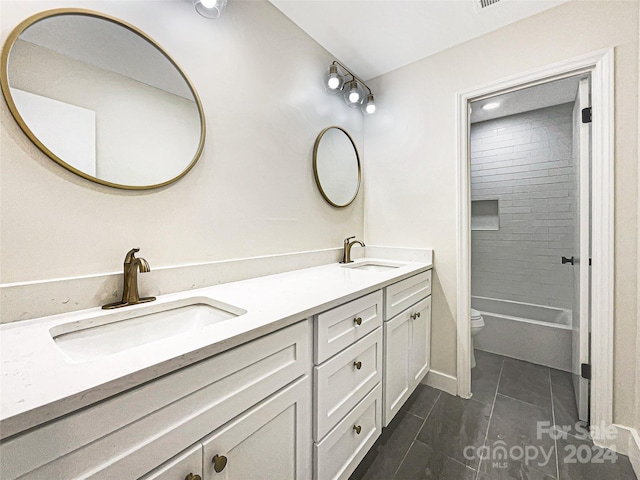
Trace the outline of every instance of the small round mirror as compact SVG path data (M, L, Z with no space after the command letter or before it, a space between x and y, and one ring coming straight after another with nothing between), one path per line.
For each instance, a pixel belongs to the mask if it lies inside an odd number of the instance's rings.
M129 24L109 16L83 9L58 9L40 13L23 21L9 36L2 52L1 87L11 113L25 133L37 147L53 160L74 173L92 181L114 187L129 189L145 189L163 186L182 177L193 167L201 153L205 134L204 113L195 89L173 59L155 42L143 32Z
M319 134L314 145L313 162L315 180L322 195L328 203L335 207L346 207L355 200L360 186L361 174L360 162L358 152L354 142L350 135L343 128L333 126L325 129Z

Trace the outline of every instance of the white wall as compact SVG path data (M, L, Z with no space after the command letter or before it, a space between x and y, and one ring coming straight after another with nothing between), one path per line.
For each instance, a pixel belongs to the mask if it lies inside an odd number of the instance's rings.
M456 93L513 75L604 48L615 47L615 158L615 290L614 386L615 390L614 421L632 426L634 411L636 348L637 248L638 128L638 2L572 1L379 77L367 83L377 93L377 115L365 119L367 166L365 173L366 199L366 239L372 244L429 247L434 248L433 313L432 368L451 375L456 375L456 291L457 287L456 242Z
M5 103L1 101L0 176L0 283L25 282L120 271L125 252L137 246L153 268L226 259L339 247L346 235L363 235L363 195L347 208L336 209L325 203L314 182L311 155L316 135L328 125L340 125L349 130L362 153L362 114L345 106L341 99L325 94L320 80L333 57L266 1L230 1L220 20L208 20L197 15L190 0L154 1L151 9L149 1L1 1L0 6L1 42L20 21L44 9L76 6L100 11L136 25L162 45L184 69L201 96L207 121L207 137L202 158L190 173L176 183L158 190L136 192L119 190L97 185L72 174L48 159L27 139L9 113Z
M471 199L498 199L499 211L499 231L471 231L471 295L573 309L573 267L561 264L561 257L579 256L574 237L577 226L576 210L577 202L575 184L576 170L572 158L572 116L573 104L569 103L478 123L471 124Z

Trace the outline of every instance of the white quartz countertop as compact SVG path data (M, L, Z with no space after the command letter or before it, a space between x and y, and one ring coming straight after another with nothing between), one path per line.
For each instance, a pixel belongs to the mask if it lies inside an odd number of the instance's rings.
M385 271L370 271L345 267L337 263L161 296L154 302L115 310L90 309L2 325L0 331L0 438L5 438L124 391L143 383L259 337L431 268L432 263L378 260L402 265ZM82 361L73 361L62 352L53 339L50 330L71 322L80 322L89 318L105 320L109 316L135 316L140 310L157 309L187 299L221 302L248 312L228 320L106 356ZM355 261L359 263L375 260L367 258Z

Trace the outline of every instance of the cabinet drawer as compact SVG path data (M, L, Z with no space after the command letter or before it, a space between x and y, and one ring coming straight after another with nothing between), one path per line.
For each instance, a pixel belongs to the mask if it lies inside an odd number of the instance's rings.
M385 320L390 320L396 315L425 297L431 294L431 285L432 271L429 270L386 287L386 315Z
M378 328L355 344L315 369L314 381L315 385L315 393L314 438L317 442L364 397L382 378L382 329Z
M135 478L145 474L199 440L279 389L311 371L312 351L311 326L308 319L187 367L82 410L0 443L0 455L13 461L0 463L0 478L8 480L30 473L30 478ZM24 452L37 452L37 455L25 455Z
M318 315L315 320L315 363L320 364L382 325L383 308L383 298L382 291L378 291L350 302Z
M379 383L322 441L314 445L314 478L320 480L347 480L352 473L379 436L381 431L381 387ZM354 427L360 427L359 435Z
M202 478L202 445L198 444L177 457L169 461L143 477L139 480L182 480L187 478L190 474L194 476L198 475Z

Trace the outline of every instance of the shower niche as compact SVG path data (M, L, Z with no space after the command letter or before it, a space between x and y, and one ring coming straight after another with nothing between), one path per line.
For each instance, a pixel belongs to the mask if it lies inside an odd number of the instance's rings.
M489 199L487 200L472 200L471 205L471 230L484 231L495 231L499 230L499 210L498 199Z

